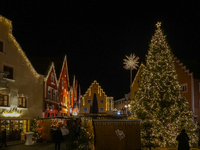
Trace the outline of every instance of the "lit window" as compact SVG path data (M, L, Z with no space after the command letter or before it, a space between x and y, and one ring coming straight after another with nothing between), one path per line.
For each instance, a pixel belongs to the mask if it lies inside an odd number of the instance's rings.
M100 100L100 103L103 104L103 100Z
M0 94L0 106L8 106L8 101L9 103L8 99L8 95L4 95Z
M84 111L87 112L87 107L84 107Z
M103 112L104 110L104 108L100 108L100 112Z
M91 104L91 100L88 100L88 104Z
M188 91L187 82L186 84L182 84L181 87L182 92L187 92Z
M13 67L7 66L4 65L3 67L3 71L8 73L8 76L7 74L6 78L11 79L13 79Z
M0 41L0 52L3 52L3 43L4 42Z
M26 98L24 97L19 97L19 107L24 107L25 109L26 105Z

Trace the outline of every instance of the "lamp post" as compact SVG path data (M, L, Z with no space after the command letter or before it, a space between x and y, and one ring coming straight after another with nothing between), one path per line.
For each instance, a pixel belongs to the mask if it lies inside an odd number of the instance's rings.
M125 105L126 111L126 116L127 114L127 105Z

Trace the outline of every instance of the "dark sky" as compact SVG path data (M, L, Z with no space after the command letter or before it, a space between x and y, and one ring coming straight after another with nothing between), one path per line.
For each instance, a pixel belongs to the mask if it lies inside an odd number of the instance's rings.
M13 27L13 34L20 45L28 57L54 57L67 55L70 83L72 84L74 74L75 75L81 87L82 95L95 79L97 80L108 96L114 96L114 99L122 98L125 94L129 92L130 72L123 68L123 60L125 56L133 53L140 58L140 63L145 61L145 56L147 53L151 37L156 29L155 25L157 21L161 21L164 32L167 36L168 43L176 57L184 62L199 61L200 27L200 2L196 1L174 1L172 2L168 1L154 2L126 1L116 2L105 0L88 1L84 0L59 0L55 1L49 0L17 0L0 0L0 14L12 21ZM137 71L133 70L133 78ZM192 70L189 66L188 69Z

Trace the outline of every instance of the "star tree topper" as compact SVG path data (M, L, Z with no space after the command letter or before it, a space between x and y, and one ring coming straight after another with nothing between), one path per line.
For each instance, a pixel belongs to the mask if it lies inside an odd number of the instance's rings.
M161 22L157 22L156 27L159 28L161 27Z

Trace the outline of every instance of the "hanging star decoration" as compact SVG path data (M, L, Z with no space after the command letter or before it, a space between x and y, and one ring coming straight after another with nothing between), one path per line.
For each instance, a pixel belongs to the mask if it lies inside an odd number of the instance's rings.
M161 22L157 22L156 27L159 28L161 27Z
M123 67L128 70L130 69L133 70L133 69L137 69L139 61L138 63L138 61L139 57L136 57L135 54L131 54L130 56L126 56L127 59L123 59L124 61L125 66Z

